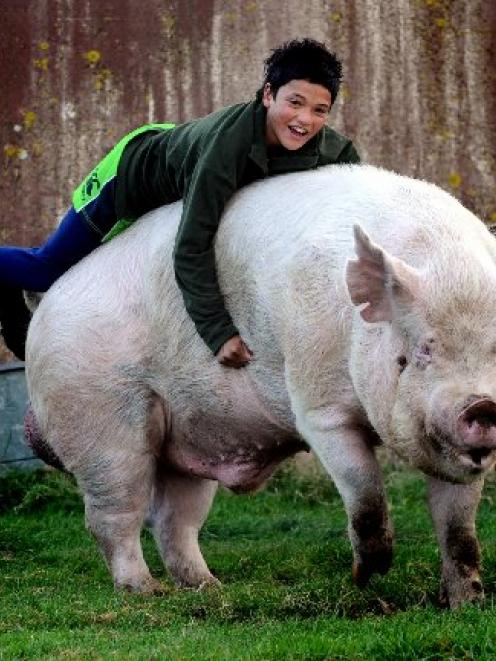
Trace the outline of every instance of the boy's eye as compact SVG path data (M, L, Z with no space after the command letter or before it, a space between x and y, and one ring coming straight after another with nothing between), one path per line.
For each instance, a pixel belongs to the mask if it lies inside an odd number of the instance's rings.
M296 107L301 105L301 102L299 100L295 99L290 99L290 101L289 101L291 105Z

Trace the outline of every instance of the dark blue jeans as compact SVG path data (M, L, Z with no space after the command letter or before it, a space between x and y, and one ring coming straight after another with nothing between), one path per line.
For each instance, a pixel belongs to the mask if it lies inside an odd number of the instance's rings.
M68 211L57 228L44 244L39 248L0 247L0 285L10 287L42 292L47 290L63 273L97 247L103 238L117 221L114 203L114 179L102 188L101 194L78 214L72 206Z

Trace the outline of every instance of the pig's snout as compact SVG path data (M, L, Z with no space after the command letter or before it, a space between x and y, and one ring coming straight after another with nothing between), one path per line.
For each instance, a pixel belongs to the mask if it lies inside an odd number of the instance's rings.
M489 398L471 398L472 400L462 411L459 415L456 423L458 436L465 446L466 452L474 464L479 466L487 462L489 456L496 448L496 402Z

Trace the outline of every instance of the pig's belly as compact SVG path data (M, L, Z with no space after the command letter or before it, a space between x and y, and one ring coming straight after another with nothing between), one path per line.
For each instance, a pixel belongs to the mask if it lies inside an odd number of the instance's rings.
M191 420L183 421L174 420L169 438L164 445L163 458L171 466L183 473L217 481L227 488L237 492L252 491L260 487L282 461L299 451L308 449L307 445L298 435L295 430L285 429L261 419L249 421L245 418L241 420L212 419L204 420L194 424Z

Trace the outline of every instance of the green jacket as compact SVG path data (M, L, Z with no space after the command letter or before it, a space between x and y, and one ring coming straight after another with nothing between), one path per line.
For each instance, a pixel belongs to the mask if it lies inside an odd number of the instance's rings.
M266 109L258 100L224 108L205 117L177 126L171 130L148 132L133 139L124 150L118 169L116 189L116 209L118 218L134 218L154 208L181 199L185 201L176 240L174 254L175 275L187 309L201 337L215 354L226 341L238 332L225 306L216 275L214 239L225 205L240 187L267 176L309 169L332 163L358 163L360 159L351 141L327 126L298 151L283 150L268 153L265 138Z

